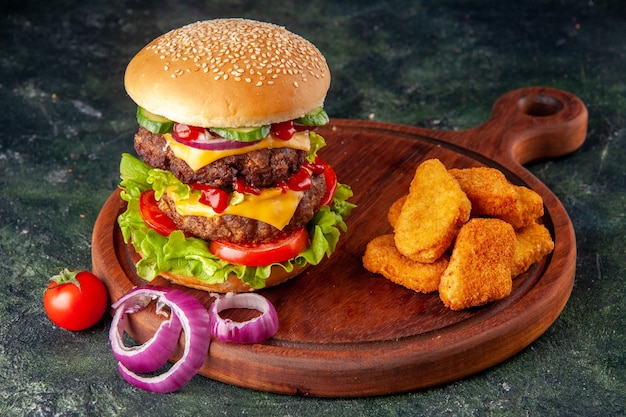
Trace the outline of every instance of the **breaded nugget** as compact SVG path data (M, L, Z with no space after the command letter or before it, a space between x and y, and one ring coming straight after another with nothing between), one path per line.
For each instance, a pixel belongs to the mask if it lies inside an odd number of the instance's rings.
M554 247L554 243L549 232L545 226L537 223L535 223L516 231L516 242L511 271L511 275L513 278L526 271L533 264L539 261L545 256L553 251Z
M534 191L524 186L515 186L518 196L516 210L499 217L504 220L513 225L516 230L531 225L544 214L544 208L542 199L540 195Z
M366 248L363 258L363 264L365 268L371 272L381 274L388 279L395 283L418 292L425 293L429 293L437 290L439 286L439 282L442 275L448 264L448 257L443 257L432 263L425 264L414 261L400 254L395 245L393 234L386 234L378 237L369 242Z
M394 202L389 209L387 214L387 218L390 225L395 228L396 223L402 209L402 207L408 196L405 195Z
M516 186L508 182L504 174L495 168L483 167L461 169L449 169L450 173L457 181L472 203L472 215L496 217L509 223L517 230L533 223L543 215L543 203L541 197L535 192L523 186Z
M466 194L472 205L472 216L480 216L484 215L494 217L498 217L517 211L517 206L518 194L514 185L508 182L504 174L495 168L482 167L457 169L450 169L449 172L458 182L461 188Z
M430 263L438 259L447 249L456 235L460 227L468 220L472 205L459 185L439 160L432 159L423 162L417 168L409 190L409 194L398 217L394 230L396 246L401 254L419 262Z
M511 266L515 248L515 233L511 225L498 219L486 218L473 218L464 225L459 232L455 242L448 266L441 279L439 287L440 298L446 306L453 310L457 310L482 305L508 296L512 289Z

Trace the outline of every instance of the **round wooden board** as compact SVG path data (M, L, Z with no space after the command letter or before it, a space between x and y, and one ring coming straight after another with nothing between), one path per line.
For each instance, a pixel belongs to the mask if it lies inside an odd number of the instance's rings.
M463 131L435 131L406 126L350 120L334 120L320 131L329 145L319 153L335 168L341 182L351 185L357 207L347 221L349 231L342 236L335 255L285 284L261 291L276 307L280 322L278 333L263 344L249 345L213 341L200 374L223 382L268 392L331 397L366 396L406 392L458 380L502 362L530 344L554 322L569 298L574 283L576 252L574 231L566 211L551 191L520 165L533 159L558 156L574 151L583 143L586 134L587 110L579 99L563 91L537 87L511 91L496 101L490 120L478 127ZM502 170L511 182L531 188L542 196L545 206L543 221L552 234L556 245L553 253L514 281L514 289L509 297L482 307L456 312L445 308L437 294L421 295L364 270L361 259L366 245L373 237L392 231L385 218L390 204L405 193L419 163L430 158L438 158L448 167L490 166ZM130 253L123 241L115 219L125 206L116 190L105 204L96 222L93 237L93 270L104 280L113 303L134 286L147 283L136 276ZM158 326L159 320L150 310L130 316L127 331L139 342L147 340ZM187 288L209 307L213 299L207 292ZM171 286L167 281L157 277L153 284ZM180 357L180 347L171 360Z

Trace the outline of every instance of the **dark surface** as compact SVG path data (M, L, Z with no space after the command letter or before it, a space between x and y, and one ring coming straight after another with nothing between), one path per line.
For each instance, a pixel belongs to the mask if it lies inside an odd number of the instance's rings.
M468 416L625 415L626 393L626 316L623 305L626 262L624 245L626 192L626 81L626 9L619 1L477 2L447 1L333 2L329 1L143 2L110 1L97 3L60 1L16 2L1 6L0 31L0 192L0 415L282 415L441 415ZM135 106L123 90L123 72L128 61L143 45L166 30L197 20L225 16L248 17L280 24L314 42L327 58L333 77L326 108L331 117L376 120L439 129L466 129L487 119L493 101L506 92L523 86L544 85L566 90L583 99L589 110L589 134L582 148L566 158L531 163L527 167L558 196L569 213L577 234L578 256L575 288L561 316L547 332L521 353L482 374L441 387L408 394L360 399L323 399L283 396L247 390L198 376L175 395L154 395L135 389L120 378L107 340L109 318L85 332L71 333L55 327L43 313L41 298L48 279L63 267L91 268L91 232L101 206L117 184L120 153L132 151Z

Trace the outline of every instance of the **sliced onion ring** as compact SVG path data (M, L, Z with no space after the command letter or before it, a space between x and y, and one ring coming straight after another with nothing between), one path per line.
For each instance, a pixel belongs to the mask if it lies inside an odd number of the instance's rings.
M117 308L113 317L109 334L109 338L114 356L121 363L130 370L143 373L154 372L164 365L172 354L177 344L182 327L177 315L173 314L169 314L169 318L161 323L153 337L141 345L129 347L125 346L122 339L124 332L125 322L128 314L136 312L136 306L142 304L137 304L129 309ZM163 304L160 299L157 302L156 310L157 314L167 315L162 310ZM151 297L145 297L140 302L148 301L143 305L142 309L150 302ZM119 303L119 300L114 306Z
M176 141L184 145L203 150L222 150L243 148L255 143L256 142L245 142L228 139L218 136L214 136L208 131L200 138L196 140L187 140L178 136L174 130L170 133Z
M213 336L222 341L228 342L247 343L260 343L275 335L278 329L278 316L274 307L265 297L255 293L227 293L222 296L218 296L211 306L209 312L211 323L211 331ZM233 309L240 308L258 310L262 314L247 321L237 322L227 319L222 318L219 313L227 309Z
M152 299L157 301L157 311L161 312L164 306L169 307L171 316L176 316L184 334L184 351L182 357L166 371L158 375L152 376L143 376L130 369L124 363L118 359L118 369L123 378L130 383L147 391L163 393L176 391L188 382L200 369L207 355L210 342L210 324L208 312L202 303L195 297L183 291L170 288L150 286L143 286L134 288L112 305L120 315L139 311L146 307ZM151 352L154 348L143 349L137 348L134 361L151 360L146 357L146 352ZM159 339L170 338L171 334L162 323L154 338ZM149 346L168 346L163 350L169 350L169 345L167 341L148 341ZM119 337L119 326L116 322L111 331L115 335L110 339L115 340ZM173 351L173 347L171 351L161 354L161 359L167 353L166 361ZM154 368L153 364L144 368ZM178 342L177 334L173 339ZM115 348L113 340L111 345ZM136 369L136 364L132 366Z

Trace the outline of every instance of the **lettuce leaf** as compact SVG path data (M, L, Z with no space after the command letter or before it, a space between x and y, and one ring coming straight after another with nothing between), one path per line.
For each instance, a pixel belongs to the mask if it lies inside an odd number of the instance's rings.
M178 194L185 197L190 191L190 187L180 182L171 172L153 168L128 153L122 155L120 166L121 186L121 198L127 202L127 209L119 215L118 221L125 243L130 242L142 257L136 264L137 275L151 282L160 272L167 272L194 277L208 284L224 283L230 274L234 274L247 284L256 289L265 288L265 280L269 277L272 265L257 267L230 264L212 255L209 251L207 242L199 238L187 237L180 231L175 231L168 237L162 235L150 228L143 222L139 208L139 197L142 192L151 189L155 190L155 196L160 197L166 188L175 187ZM347 201L353 195L349 186L339 183L332 207L326 206L322 207L309 223L308 229L312 244L308 249L293 259L279 264L288 272L292 271L295 265L302 266L306 264L316 265L334 252L341 232L347 230L344 218L348 216L355 205ZM325 144L322 136L312 137L313 153Z
M320 135L312 131L309 132L310 146L310 150L307 156L307 160L312 163L314 162L316 157L317 151L326 146L325 139Z

